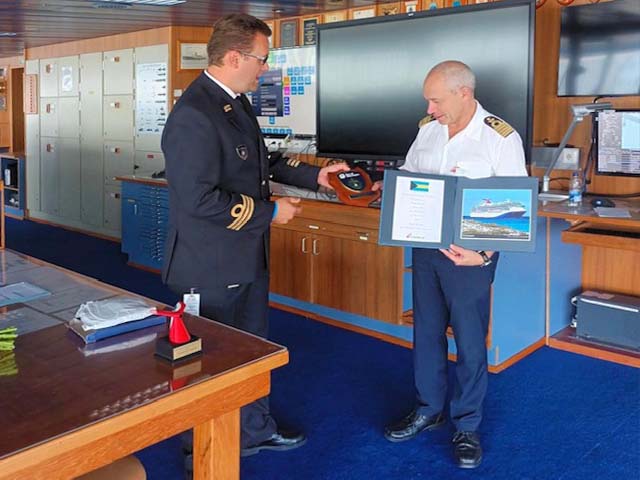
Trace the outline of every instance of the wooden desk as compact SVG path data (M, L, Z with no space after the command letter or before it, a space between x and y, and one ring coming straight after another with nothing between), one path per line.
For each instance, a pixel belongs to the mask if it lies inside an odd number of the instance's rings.
M617 207L628 208L632 218L613 218L599 217L591 207L590 198L586 197L580 207L569 207L566 202L544 202L539 205L538 215L547 218L547 305L550 303L549 297L557 293L549 286L558 273L562 275L561 269L576 268L568 264L563 266L564 259L554 253L553 242L558 240L551 232L559 230L552 228L551 222L555 219L563 219L571 224L560 232L560 240L565 243L579 245L582 251L580 270L580 287L584 290L594 290L638 296L640 295L640 217L640 200L614 199ZM629 351L586 342L577 338L573 328L566 326L569 322L568 314L564 323L549 318L554 315L547 306L546 336L548 345L570 351L610 360L629 365L640 366L640 355ZM557 331L559 325L564 327Z
M11 283L25 279L43 279L41 286L52 292L52 296L42 300L0 309L0 328L14 322L17 314L46 323L48 318L53 325L18 337L14 354L16 373L0 377L0 408L3 430L0 440L0 479L68 479L86 473L190 428L194 428L194 479L239 479L239 407L270 393L270 371L287 363L289 354L284 347L199 317L188 316L185 320L188 330L203 339L203 355L189 362L173 366L153 355L156 336L166 334L166 326L153 327L87 346L60 321L71 313L74 292L86 291L88 297L101 298L126 292L33 259L6 250L0 254L3 281ZM54 312L56 301L62 310Z

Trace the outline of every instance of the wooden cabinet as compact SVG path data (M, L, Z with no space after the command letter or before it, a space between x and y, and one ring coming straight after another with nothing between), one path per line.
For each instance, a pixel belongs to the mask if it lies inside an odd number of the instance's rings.
M550 269L549 276L552 283L548 290L550 308L548 313L547 344L552 347L633 366L640 367L640 356L638 352L593 341L587 341L576 336L576 329L569 325L570 315L566 310L570 296L574 295L580 291L593 290L600 292L636 296L640 295L640 272L635 266L640 264L640 201L629 199L616 199L616 206L629 210L630 218L599 217L587 202L578 207L568 207L565 202L558 204L542 205L538 211L540 216L547 217L550 226L553 220L556 228L549 240ZM567 261L566 247L579 247L573 266ZM569 291L562 283L569 271L575 271L577 275ZM558 302L553 300L565 292L564 308L558 307ZM569 228L558 218L572 223ZM556 255L553 250L560 250Z
M309 247L311 243L311 235L280 227L271 229L270 282L270 290L275 293L312 303L312 285L311 256L309 252Z
M271 236L271 292L305 302L399 325L402 320L402 285L403 253L402 249L377 245L379 210L305 201L302 214L286 225L273 226Z

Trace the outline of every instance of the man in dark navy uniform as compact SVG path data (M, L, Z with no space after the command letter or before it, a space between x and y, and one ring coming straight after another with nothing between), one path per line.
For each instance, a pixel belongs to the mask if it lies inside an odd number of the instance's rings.
M449 324L453 329L457 350L456 380L451 397L450 416L456 430L453 440L455 461L462 468L476 468L483 458L478 430L482 417L482 407L488 384L486 341L488 330L490 306L490 293L498 257L498 253L470 250L452 244L447 250L413 248L412 254L413 299L414 313L414 372L417 400L416 408L404 418L386 428L385 437L392 442L409 440L422 432L444 425L444 412L447 393L447 345L446 331ZM408 153L402 169L412 172L480 178L495 176L527 176L521 137L507 123L484 110L474 97L475 77L469 66L457 61L446 61L435 66L425 78L423 92L428 104L427 116L420 122L418 134Z
M182 294L194 289L200 296L200 311L202 315L263 337L268 335L268 298L269 278L268 257L270 224L287 224L299 211L298 199L284 197L270 202L269 179L315 190L321 185L329 187L327 173L348 169L343 165L333 165L322 169L278 156L269 156L254 113L244 93L257 90L260 75L266 71L271 31L265 23L249 15L235 14L222 18L215 24L207 48L209 66L184 92L170 114L162 138L162 147L166 161L166 176L169 190L170 224L163 268L163 279L175 293ZM269 412L268 398L264 397L241 410L241 446L243 455L250 455L264 449L285 450L300 446L306 441L303 433L280 431Z

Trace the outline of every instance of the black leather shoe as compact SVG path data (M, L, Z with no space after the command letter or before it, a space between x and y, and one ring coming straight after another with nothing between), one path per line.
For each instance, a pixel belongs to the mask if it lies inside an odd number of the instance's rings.
M306 443L307 439L304 433L279 430L268 439L256 445L247 447L241 449L241 456L244 457L253 455L263 450L285 451L300 447Z
M454 449L454 457L456 460L457 464L460 468L471 469L478 467L482 460L482 450L479 437L476 432L456 432L453 437Z
M412 439L423 431L436 429L445 423L445 419L441 413L429 417L420 414L414 409L411 413L398 422L386 427L384 435L386 439L392 442L400 442Z

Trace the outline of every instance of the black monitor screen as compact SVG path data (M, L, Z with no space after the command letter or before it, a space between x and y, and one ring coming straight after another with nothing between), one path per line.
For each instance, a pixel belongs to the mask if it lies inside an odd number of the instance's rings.
M558 96L601 96L634 95L640 94L640 0L616 0L611 2L603 2L566 8L562 9L560 47L558 71Z
M326 24L318 27L318 73L317 118L318 155L351 159L403 159L417 133L418 123L426 114L426 102L422 95L423 80L429 69L443 60L459 60L470 66L477 76L476 97L485 109L509 122L520 133L526 148L530 143L534 4L527 0L516 0L490 4L422 12L409 16L382 17L338 24Z
M597 170L599 174L634 175L640 175L640 111L603 111L598 113L597 122L597 147L598 151Z

